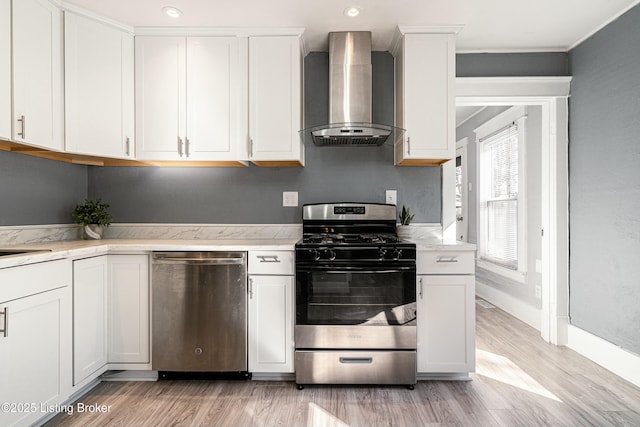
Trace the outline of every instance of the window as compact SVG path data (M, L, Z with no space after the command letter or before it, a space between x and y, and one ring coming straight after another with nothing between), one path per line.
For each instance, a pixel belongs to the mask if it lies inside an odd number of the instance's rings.
M524 172L524 124L525 113L524 107L513 107L475 130L478 137L480 216L478 249L480 258L504 268L524 272L525 267L524 244L525 239Z

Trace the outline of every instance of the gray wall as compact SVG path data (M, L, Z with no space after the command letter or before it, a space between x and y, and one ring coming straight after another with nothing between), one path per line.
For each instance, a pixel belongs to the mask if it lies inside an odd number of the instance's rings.
M564 52L545 52L543 53L480 53L456 54L456 73L458 77L535 76L569 76L568 54Z
M640 33L640 6L637 6L570 52L570 65L573 78L569 103L570 121L569 172L570 194L570 316L572 324L640 355L640 167Z
M540 235L541 223L541 159L542 117L541 106L527 106L526 135L526 202L527 210L526 214L527 222L526 230L527 236L527 272L524 283L520 283L479 267L475 268L478 281L497 289L537 308L541 308L541 302L535 295L535 287L541 285L541 275L535 271L536 259L541 259L542 248ZM477 200L478 180L477 176L478 152L478 146L475 140L474 129L509 108L508 106L487 107L478 114L464 123L456 129L456 136L457 140L468 137L467 153L468 179L472 184L473 191L469 193L468 209L469 237L469 242L478 243L477 217L478 209Z
M14 153L0 151L0 226L48 224L66 224L74 222L70 213L77 203L81 203L87 194L87 166L75 165Z
M398 189L398 205L408 204L416 214L415 222L440 222L441 206L441 167L393 167L393 146L373 147L316 147L310 144L306 149L306 166L302 168L204 168L90 167L88 177L90 197L99 197L110 203L115 222L208 223L301 223L301 208L282 208L282 191L299 191L299 204L330 201L384 202L385 189ZM328 116L328 53L314 52L305 57L305 127L326 123ZM393 93L394 70L393 57L387 52L374 52L372 56L373 70L373 119L386 124L393 124Z

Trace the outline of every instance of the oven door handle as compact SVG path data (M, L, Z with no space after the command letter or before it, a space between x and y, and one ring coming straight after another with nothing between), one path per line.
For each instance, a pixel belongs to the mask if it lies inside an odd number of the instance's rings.
M382 268L362 267L351 267L321 266L314 266L310 267L306 266L297 266L296 271L299 273L310 273L314 272L339 273L351 272L358 273L387 273L410 272L415 272L416 270L415 266L388 267Z

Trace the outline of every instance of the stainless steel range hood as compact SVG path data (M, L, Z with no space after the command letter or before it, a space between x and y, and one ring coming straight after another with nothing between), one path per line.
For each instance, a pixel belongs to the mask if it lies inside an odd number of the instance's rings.
M390 125L372 123L372 73L371 50L371 32L360 31L356 32L335 32L329 33L329 124L317 126L300 131L304 141L310 141L319 146L378 146L386 143L393 144L401 135L403 130Z

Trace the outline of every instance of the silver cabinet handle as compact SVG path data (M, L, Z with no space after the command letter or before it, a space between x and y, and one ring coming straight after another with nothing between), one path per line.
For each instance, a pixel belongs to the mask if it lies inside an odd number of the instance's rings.
M18 132L18 136L22 138L22 139L26 139L25 136L26 119L24 115L22 115L18 118L18 122L22 123L21 124L21 130L22 131Z
M255 256L261 261L258 262L263 263L279 263L281 262L278 257L277 255L257 255L259 256Z
M249 138L249 157L253 157L254 151L254 143L252 138Z
M178 135L178 153L180 157L183 157L183 144L182 137L181 139Z
M0 329L0 333L3 333L3 337L8 337L8 307L4 307L3 311L0 314L3 314L3 329Z
M186 157L190 157L191 152L190 151L190 141L186 136L185 138L185 151Z
M438 257L436 261L436 263L457 263L458 261L457 257L455 256L452 256L448 257Z
M130 138L128 137L126 137L125 141L126 155L129 156L130 154Z
M410 137L407 137L407 155L410 155Z
M250 277L249 276L248 283L248 289L249 299L253 299L253 279Z
M421 277L419 281L419 295L420 299L423 299L423 278Z

